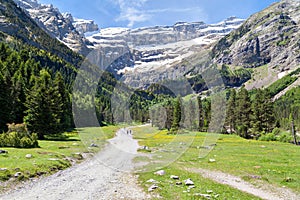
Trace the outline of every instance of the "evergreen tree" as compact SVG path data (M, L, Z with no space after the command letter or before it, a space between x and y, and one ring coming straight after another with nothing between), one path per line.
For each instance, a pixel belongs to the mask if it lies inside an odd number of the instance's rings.
M263 131L267 133L272 131L275 121L274 117L273 104L271 100L271 97L268 90L266 89L264 90L258 89L257 88L255 97L252 106L252 114L253 112L252 119L252 124L253 132L257 134L258 134Z
M60 72L59 72L57 73L56 73L54 81L54 91L58 93L58 94L55 95L60 95L61 103L61 111L59 111L57 112L59 116L58 117L60 120L60 128L61 130L65 130L66 128L71 127L72 115L72 111L70 99L70 96L67 90L62 76Z
M236 123L237 119L236 112L237 107L236 102L236 91L235 89L231 89L230 92L229 101L228 99L227 105L226 120L225 122L228 127L229 125L229 132L231 133L235 132L236 127Z
M29 130L38 134L39 139L44 139L45 134L52 134L57 133L60 129L61 120L60 116L62 115L62 100L60 95L57 89L54 89L51 77L49 73L45 70L41 70L40 76L36 81L34 86L27 97L26 106L28 110L26 112L27 115L25 116L24 120L27 125Z
M250 138L250 132L249 130L251 126L251 102L248 91L244 88L246 87L242 87L239 92L237 96L237 119L237 128L238 134L242 137L246 138Z
M182 117L181 106L182 108L181 98L179 97L177 97L176 101L175 99L174 107L173 116L172 129L173 131L177 131L178 130L180 126L180 122Z
M198 111L198 115L197 115L198 117L198 121L197 119L198 123L198 129L199 131L203 131L204 121L203 110L201 96L198 96L197 99Z

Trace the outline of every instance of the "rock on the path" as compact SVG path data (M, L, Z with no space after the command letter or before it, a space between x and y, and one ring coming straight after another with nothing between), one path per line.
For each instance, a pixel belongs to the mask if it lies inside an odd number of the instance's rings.
M190 178L186 180L185 181L185 185L190 186L190 185L194 185L194 183Z
M89 146L92 147L100 147L96 144L93 143Z
M179 176L173 175L171 175L170 178L176 180L180 179L179 178Z
M153 185L148 188L148 192L151 192L158 188L158 186L154 184L155 185Z
M25 157L28 159L32 158L33 157L32 154L27 154Z
M162 176L166 174L167 173L163 170L160 170L154 173L154 174Z

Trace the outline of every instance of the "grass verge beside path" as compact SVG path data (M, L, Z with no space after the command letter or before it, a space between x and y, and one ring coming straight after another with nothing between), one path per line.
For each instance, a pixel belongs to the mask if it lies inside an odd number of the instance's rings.
M50 175L58 171L71 166L72 164L81 162L85 157L86 153L91 153L99 151L104 145L106 140L113 137L115 133L121 126L106 126L108 127L83 128L79 130L80 134L76 131L65 133L61 136L50 137L46 140L39 141L40 148L27 149L9 148L0 148L8 151L8 154L0 154L0 192L4 191L6 187L10 187L19 181L28 180L26 179L37 177L44 175ZM89 147L91 143L88 141L94 141L99 147ZM30 159L25 157L29 154L33 155ZM22 172L16 178L15 176L17 172Z
M187 137L193 137L194 140L185 153L177 160L164 169L168 175L159 177L152 172L140 174L140 179L143 186L148 188L147 180L152 178L160 182L159 185L162 190L157 190L162 196L167 198L169 193L174 196L178 195L184 198L188 198L188 194L192 194L196 192L205 193L205 190L212 190L217 194L221 194L220 199L233 199L233 194L238 194L238 199L252 199L253 196L239 192L229 186L221 185L204 178L200 177L196 174L183 171L184 168L200 168L220 171L241 177L244 180L256 185L270 184L279 187L289 188L300 194L300 147L289 144L276 142L266 142L251 140L246 140L234 135L220 135L216 146L206 158L199 158L199 152L202 146L207 133L198 133L193 133L178 135L176 137L182 137L182 140L186 140ZM134 128L135 138L139 140L139 145L144 145L149 147L149 154L153 154L164 148L168 143L172 141L175 136L169 135L167 135L167 131L159 131L152 127ZM174 186L170 177L171 174L181 176L181 180L192 178L197 187L191 190L190 193L184 194L185 188Z

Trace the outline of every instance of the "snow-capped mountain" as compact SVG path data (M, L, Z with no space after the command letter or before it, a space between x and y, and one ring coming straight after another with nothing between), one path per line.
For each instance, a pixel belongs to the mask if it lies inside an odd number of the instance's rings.
M14 0L16 4L27 12L30 17L34 19L41 28L42 28L49 34L53 37L58 39L69 47L73 50L86 55L90 50L87 48L85 39L76 29L72 23L76 23L73 18L70 14L63 15L59 10L52 5L47 5L41 4L36 0Z
M212 44L221 38L239 27L245 20L234 17L231 17L217 24L206 24L202 22L186 23L188 22L179 22L172 26L158 26L133 29L123 28L111 28L101 29L100 32L87 37L90 42L89 48L94 49L102 48L104 52L108 52L106 56L113 55L121 56L126 51L132 54L127 63L122 58L122 62L113 66L119 66L109 70L123 76L123 80L133 87L146 87L152 83L165 78L171 79L176 76L178 70L170 74L170 71L173 71L173 67L178 65L181 61L208 48ZM188 71L187 67L185 70Z

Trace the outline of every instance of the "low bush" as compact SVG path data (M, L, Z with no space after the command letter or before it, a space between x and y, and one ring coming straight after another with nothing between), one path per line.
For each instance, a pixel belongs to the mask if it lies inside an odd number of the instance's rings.
M27 132L26 125L22 124L16 124L18 125L13 124L9 124L8 127L9 131L6 133L4 133L0 134L0 147L6 147L25 148L33 148L38 147L38 138L37 134L33 133L31 134Z

